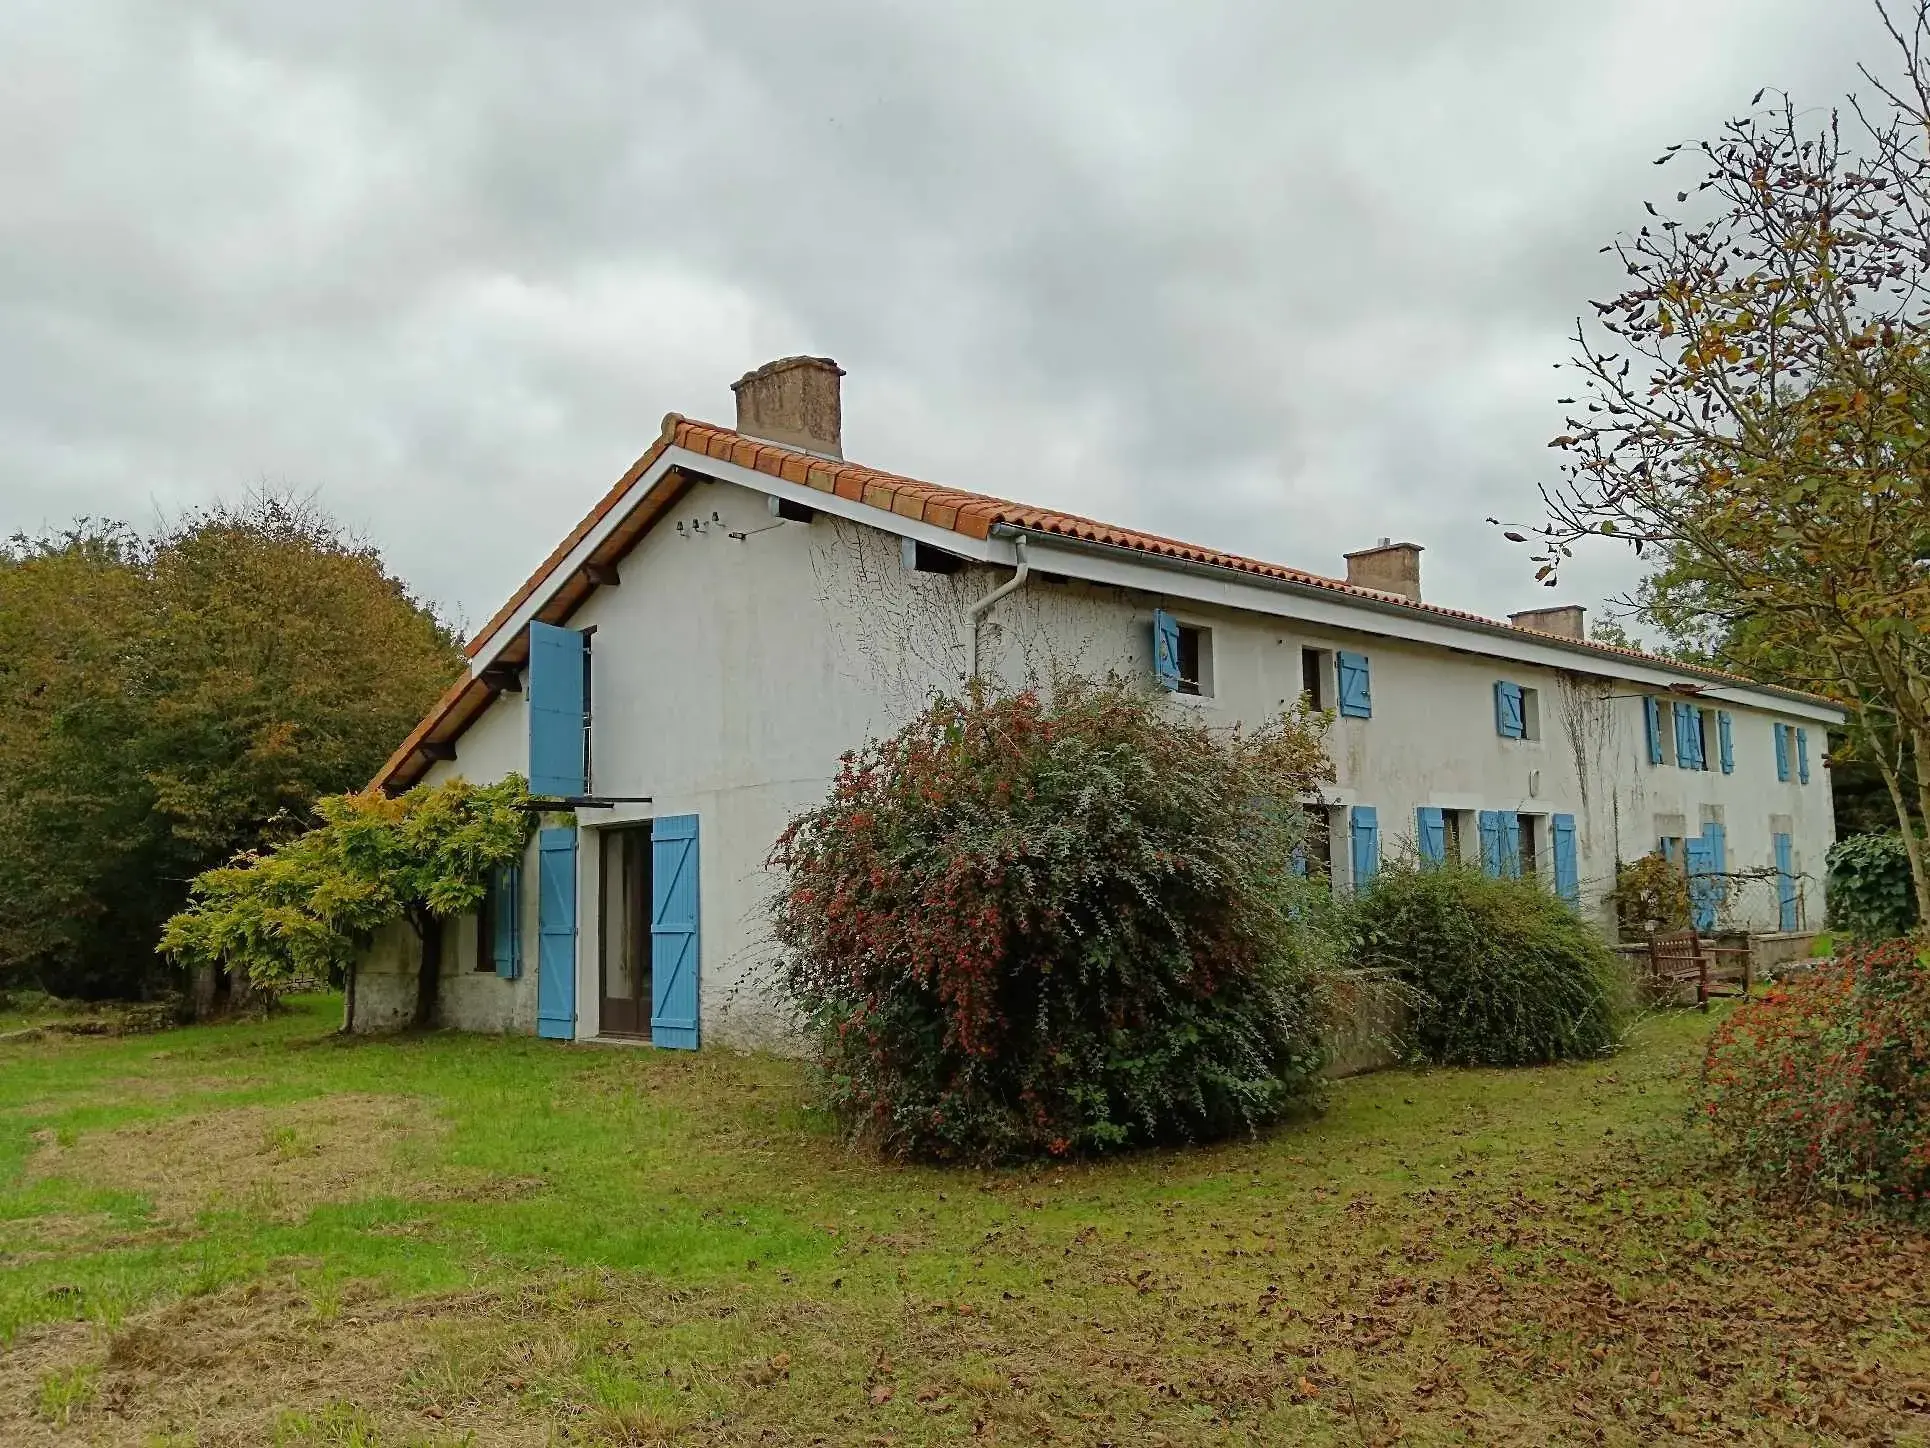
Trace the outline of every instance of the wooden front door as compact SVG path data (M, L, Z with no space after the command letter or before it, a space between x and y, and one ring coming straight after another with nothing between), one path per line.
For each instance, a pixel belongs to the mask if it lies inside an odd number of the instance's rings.
M601 1034L649 1039L651 1014L651 827L648 823L637 826L601 830L600 956Z

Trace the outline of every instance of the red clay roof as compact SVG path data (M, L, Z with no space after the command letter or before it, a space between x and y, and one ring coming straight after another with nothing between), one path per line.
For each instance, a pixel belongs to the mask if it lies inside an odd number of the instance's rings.
M665 416L660 436L469 642L465 652L473 659L581 541L613 510L637 479L671 446L980 540L1003 526L1258 576L1371 602L1379 606L1535 638L1562 648L1631 661L1735 685L1759 688L1834 706L1834 700L1760 683L1747 677L1614 646L1526 628L1312 573L1081 517L923 481L787 447L673 413ZM452 738L482 706L479 681L460 679L389 759L370 787L383 789L418 777L427 762L411 767L413 755L428 738ZM669 492L681 492L690 480L672 475L652 489L636 510L655 516ZM644 529L639 526L619 542L625 552Z

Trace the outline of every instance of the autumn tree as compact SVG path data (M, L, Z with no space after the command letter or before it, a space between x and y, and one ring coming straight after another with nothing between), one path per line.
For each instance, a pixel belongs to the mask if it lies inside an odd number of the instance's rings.
M188 881L208 866L305 825L314 798L362 785L461 667L452 633L386 569L379 554L302 501L264 495L242 505L197 511L150 536L95 521L0 548L0 980L90 996L138 993L152 981L159 927L185 900Z
M295 980L342 974L348 990L344 1029L354 1028L356 958L380 928L397 920L407 923L421 947L413 1024L427 1027L435 1018L444 922L479 907L494 872L520 861L531 828L526 782L519 776L478 787L460 779L417 787L394 799L375 791L329 797L315 803L320 825L204 873L194 881L188 906L166 923L159 948L186 968L211 967L242 973L256 986L271 989Z
M1930 468L1930 292L1930 0L1905 19L1877 3L1902 63L1890 79L1865 69L1872 94L1819 117L1788 96L1728 123L1713 140L1670 148L1656 163L1685 174L1638 232L1610 246L1628 283L1577 327L1572 368L1581 378L1564 434L1552 443L1566 454L1559 481L1544 490L1550 519L1539 531L1541 576L1550 580L1584 536L1620 538L1665 566L1652 618L1701 611L1736 624L1710 640L1728 662L1842 700L1853 716L1847 744L1877 766L1910 846L1915 887L1930 919L1930 864L1909 825L1930 783L1916 763L1930 756L1930 571L1930 514L1925 507Z

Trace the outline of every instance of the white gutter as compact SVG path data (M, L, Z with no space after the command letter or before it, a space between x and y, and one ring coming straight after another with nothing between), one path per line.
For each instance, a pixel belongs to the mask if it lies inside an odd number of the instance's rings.
M1017 567L1013 577L968 608L968 682L977 680L978 672L980 626L985 616L994 605L1017 590L1026 582L1030 571L1026 545L1026 535L1020 534L1013 538Z

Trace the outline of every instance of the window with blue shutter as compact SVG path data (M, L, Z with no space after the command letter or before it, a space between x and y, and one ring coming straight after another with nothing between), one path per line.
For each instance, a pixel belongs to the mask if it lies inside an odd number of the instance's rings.
M1357 891L1371 884L1378 873L1380 862L1380 849L1377 811L1375 807L1356 805L1351 811L1350 823L1351 835L1351 853L1354 886Z
M1420 859L1426 865L1438 865L1444 863L1446 858L1446 831L1444 810L1440 807L1422 806L1417 811L1417 842Z
M1696 769L1701 767L1700 733L1698 712L1693 705L1675 700L1673 707L1676 764L1679 768Z
M1480 811L1477 820L1480 839L1482 868L1484 873L1492 877L1500 877L1505 873L1506 851L1506 839L1503 813L1493 811Z
M1774 862L1777 877L1780 931L1790 932L1798 929L1798 904L1797 883L1793 867L1793 848L1791 834L1778 832L1773 836Z
M1808 784L1810 777L1806 729L1796 728L1795 733L1799 783Z
M698 1049L700 1031L700 907L697 815L659 817L652 824L651 982L652 988L651 1041L659 1047Z
M1503 738L1522 739L1526 735L1522 685L1498 679L1494 685L1494 698L1497 733Z
M1155 678L1161 688L1175 692L1179 690L1181 681L1180 656L1180 626L1176 618L1162 610L1155 610L1152 622L1152 637Z
M1372 709L1368 656L1346 651L1338 651L1336 657L1339 703L1339 713L1345 717L1366 719L1371 717Z
M1518 878L1522 875L1521 816L1512 812L1501 812L1503 850L1502 863L1502 874L1508 878Z
M488 916L491 932L490 952L495 972L502 979L514 980L521 976L521 933L520 929L521 867L517 864L509 864L498 868L491 877Z
M1714 843L1706 835L1685 839L1684 846L1693 925L1697 931L1711 931L1716 928L1721 885L1715 874Z
M1646 734L1649 762L1653 765L1661 765L1664 758L1660 700L1653 696L1644 698Z
M1719 711L1717 716L1719 743L1720 767L1723 774L1732 774L1734 770L1733 734L1731 715L1726 711Z
M1554 814L1551 822L1553 849L1554 884L1556 894L1571 905L1580 908L1580 887L1575 818L1568 814Z
M550 1039L574 1039L576 1022L577 832L574 827L546 827L538 835L539 892L538 951L538 1035Z
M1787 782L1791 777L1788 726L1776 723L1773 727L1774 735L1777 780Z
M587 636L581 631L536 622L530 624L530 658L527 703L529 727L529 787L532 795L547 798L576 798L586 795L587 701Z

